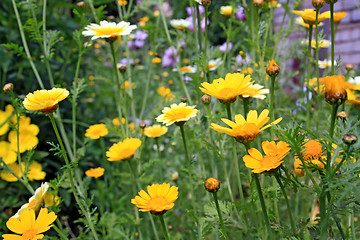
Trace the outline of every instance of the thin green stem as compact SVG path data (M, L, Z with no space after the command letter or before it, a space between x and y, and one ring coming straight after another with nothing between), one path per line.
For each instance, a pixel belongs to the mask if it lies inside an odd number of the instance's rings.
M244 113L244 117L246 117L249 111L250 99L249 97L245 97L247 98L243 98L243 105Z
M330 7L331 21L331 64L331 71L332 75L335 75L335 68L334 64L335 60L334 52L335 42L335 37L334 20L334 3L330 3Z
M275 84L276 76L272 76L271 79L270 99L270 122L271 122L275 121L274 110L274 106L275 88ZM270 139L273 140L274 140L274 129L272 126L270 129Z
M329 170L330 170L331 162L332 142L333 142L332 140L334 133L336 118L336 116L339 105L335 104L336 105L332 105L331 119L329 133L330 138L330 142L328 143L327 152L327 156L326 169Z
M96 22L97 24L99 21L99 20L96 13L93 2L93 0L87 0L87 1L89 4L91 11Z
M322 99L320 92L320 82L319 63L319 48L318 44L319 40L318 33L318 22L319 8L317 8L316 11L315 30L316 45L315 49L316 59L316 69L317 87L317 94L318 92L317 100L317 104L319 117L316 120L316 129L318 132L319 128L320 119L321 109L321 97Z
M204 56L204 61L207 65L208 64L207 55L207 49L208 33L208 26L207 22L208 20L208 6L206 6L205 9L205 16L204 14L205 22L205 27L204 44L204 48L203 52ZM206 66L204 72L204 77L206 82L209 82L208 75L207 77L208 70Z
M187 164L191 164L191 163L188 150L186 142L186 137L184 129L184 125L180 125L179 127L180 127L182 137L185 151L186 158L187 160Z
M263 196L258 174L256 173L254 173L253 176L254 179L256 184L257 190L258 193L261 206L265 221L268 230L269 238L271 240L273 240L274 239L273 232L270 225L269 219L268 217L266 208L264 198Z
M92 222L91 218L91 214L86 210L85 209L80 200L77 194L77 190L76 190L74 177L73 177L71 168L70 167L70 163L68 159L67 154L65 150L64 145L58 130L53 114L48 114L49 117L56 136L58 141L60 145L61 153L65 161L66 166L67 166L66 170L68 174L70 182L71 189L75 198L75 199L81 210L87 221L89 227L95 240L98 240L98 237Z
M77 65L76 64L75 76L73 84L73 90L72 109L72 122L73 146L73 151L74 159L77 160L77 152L76 147L77 149L76 142L76 116L78 91L77 86L78 76L80 68L81 58L81 48L79 51Z
M224 222L221 211L219 205L217 195L217 193L215 192L212 193L213 196L216 208L219 218L220 222L224 237L226 238L224 239L229 239L228 235L227 237L226 229L224 223Z
M231 105L231 103L226 103L228 104L224 104L226 105L227 115L229 120L232 120Z
M12 3L16 17L18 23L19 29L20 34L25 52L28 60L30 64L35 76L37 80L39 85L40 85L41 89L44 89L44 85L38 72L36 68L34 63L33 63L31 54L28 47L23 28L18 10L16 5L15 0L12 0Z
M199 50L201 53L202 49L202 43L201 38L202 34L200 33L202 33L201 22L200 14L199 5L198 3L194 3L196 4L196 10L197 24L197 28L198 32L197 30L198 40Z
M161 223L162 228L164 236L166 240L169 240L169 238L166 225L164 219L163 215L158 215L159 219Z
M53 229L59 234L60 238L64 240L68 240L68 237L63 233L61 229L59 229L56 225L52 225Z
M275 173L274 175L280 187L282 193L286 202L287 207L290 220L291 228L293 232L294 236L296 236L297 235L295 226L292 214L292 208L290 206L289 201L284 185L283 185L281 180L279 176L279 173Z
M307 82L306 86L306 90L307 108L307 116L306 127L309 128L310 122L311 103L310 100L310 91L309 84L311 76L311 58L312 58L311 54L311 50L312 46L311 47L312 37L313 25L311 24L309 24L309 38L307 62L307 69L306 82Z

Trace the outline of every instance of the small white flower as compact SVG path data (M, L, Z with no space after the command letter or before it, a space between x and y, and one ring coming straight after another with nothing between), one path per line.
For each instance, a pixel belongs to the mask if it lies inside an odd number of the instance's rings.
M189 28L190 24L190 22L185 19L174 19L170 21L170 25L175 28L179 30L184 30Z
M353 78L352 77L347 81L355 85L360 85L360 76L357 76Z
M223 65L223 60L222 62L221 58L219 58L215 59L209 60L207 67L209 71L215 71L222 63Z
M130 34L132 30L136 29L136 25L132 25L131 26L129 22L122 21L119 23L110 22L104 21L100 21L100 24L98 24L92 23L85 27L85 31L81 33L85 36L92 36L92 40L100 38L107 38L121 36L128 35Z
M190 66L185 66L180 68L180 72L183 74L190 73L196 73L196 67ZM174 72L178 71L177 68L174 68L173 71L176 71Z
M265 99L266 96L263 94L269 94L269 89L261 89L265 87L263 86L258 84L254 84L249 86L247 91L243 94L242 93L242 97L247 98L249 97L261 99Z
M319 68L323 69L331 67L332 63L331 64L331 60L322 60L324 61L319 60L318 65L319 63ZM336 61L334 64L336 65Z

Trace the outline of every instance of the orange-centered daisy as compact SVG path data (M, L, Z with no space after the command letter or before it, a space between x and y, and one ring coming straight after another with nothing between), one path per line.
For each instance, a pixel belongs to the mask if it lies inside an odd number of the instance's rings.
M148 127L147 126L144 130L144 135L148 137L156 138L161 136L165 134L168 130L169 129L165 126L162 126L158 124L155 124L155 125Z
M86 131L85 136L90 138L93 139L99 139L99 138L108 134L108 130L105 124L94 124L96 125L91 125Z
M270 118L268 115L270 110L264 109L259 116L256 110L249 111L248 115L246 120L241 114L235 115L235 123L227 119L224 118L221 120L232 128L223 127L214 123L211 124L210 128L222 133L225 133L235 138L239 142L243 143L253 141L257 136L260 132L271 126L270 124L263 127L262 126L268 122ZM280 122L283 118L280 118L271 123L272 124L276 124Z
M104 170L105 172L104 168L100 167L96 168L91 168L85 172L86 176L92 177L94 178L98 178L104 175Z
M2 236L4 240L34 240L41 239L45 236L41 233L48 231L50 229L51 225L56 219L57 217L54 212L48 213L48 208L41 208L36 220L35 215L35 211L32 209L27 209L20 213L19 219L15 218L11 218L5 223L8 229L20 235L12 234L3 234Z
M85 31L81 33L85 36L92 36L92 40L100 38L105 38L105 39L118 37L124 35L128 35L130 34L132 30L136 29L136 25L132 25L131 26L129 22L122 21L119 23L110 22L104 21L100 21L100 24L96 24L92 23L85 27Z
M130 160L133 156L138 148L139 148L141 144L141 140L140 140L136 138L127 138L123 140L125 141L121 141L112 145L108 151L106 153L107 158L108 156L108 161L120 161L118 160L125 161Z
M32 93L27 94L27 95L23 102L24 107L28 110L35 111L41 111L41 112L46 114L54 112L57 108L59 102L63 100L69 95L69 91L65 89L61 88L54 88L50 90L38 90Z
M149 211L153 214L157 215L161 215L174 206L174 202L178 197L178 188L174 186L170 187L170 183L165 183L161 184L154 184L147 187L148 194L143 190L137 193L140 195L131 200L131 203L136 205L139 209L139 211L145 212Z
M222 103L226 104L227 103L231 103L235 101L237 96L242 94L247 91L250 84L251 76L249 75L245 76L244 74L238 73L228 73L225 77L225 79L221 78L213 80L212 84L205 82L201 83L202 87L200 87L201 91L218 99Z
M168 126L174 123L177 125L181 125L183 124L191 118L195 117L198 112L199 114L199 110L195 109L196 106L187 106L186 103L181 103L179 104L172 104L169 109L169 107L165 107L162 111L163 114L159 115L156 119L158 122L162 122Z
M281 160L289 153L290 149L289 145L285 142L281 141L276 144L273 140L272 142L266 141L262 143L262 147L265 154L264 157L257 149L253 148L248 150L249 155L244 155L243 160L248 168L252 169L252 172L257 173L261 173L266 171L270 171L279 167L283 161Z

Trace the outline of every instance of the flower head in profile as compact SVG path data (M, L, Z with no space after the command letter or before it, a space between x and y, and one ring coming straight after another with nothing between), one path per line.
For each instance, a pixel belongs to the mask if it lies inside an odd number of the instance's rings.
M35 211L32 209L27 209L21 212L19 218L10 218L6 223L7 228L17 234L3 234L2 236L4 240L34 240L41 239L44 237L43 233L49 230L51 226L51 224L55 221L57 217L54 212L48 213L48 208L41 208L37 218L35 218Z
M176 104L175 103L170 105L170 109L169 107L165 107L162 111L163 114L159 115L156 119L158 122L162 122L168 126L174 123L179 126L182 125L191 118L195 117L198 112L199 114L199 110L195 109L196 106L188 106L184 103Z
M269 121L270 117L268 117L269 111L270 110L264 109L259 116L256 110L249 111L248 115L246 120L241 114L235 115L235 123L227 119L224 118L221 120L232 128L223 127L214 123L211 124L210 128L216 131L227 134L235 138L239 142L243 143L252 141L256 138L259 133L267 128L271 127L270 123L269 125L263 126L265 124ZM283 118L280 118L271 123L274 125L280 122Z
M310 24L314 25L316 21L316 11L313 9L304 9L304 11L299 11L293 10L293 14L294 13L298 15L303 18L303 19L306 24ZM326 19L330 17L329 12L325 12L323 13L318 15L318 23L321 22Z
M155 138L159 137L165 134L168 130L169 129L165 126L161 126L160 124L154 124L153 126L147 127L144 130L144 135L148 137Z
M87 129L86 130L85 136L90 138L93 139L99 139L99 138L108 134L108 130L105 124L94 124L96 125L92 125Z
M221 14L225 16L229 17L231 16L233 11L233 7L231 6L221 6L220 10L220 14Z
M136 138L127 138L117 143L113 144L110 148L106 153L107 158L108 156L108 161L120 161L118 160L125 161L130 160L133 156L138 148L139 148L141 144L141 140L140 140Z
M46 181L45 183L42 183L40 187L36 189L34 195L29 199L28 203L22 205L21 207L14 216L11 217L13 218L19 218L24 210L34 210L35 212L43 205L45 197L49 187L49 185Z
M192 66L184 66L180 68L180 72L183 74L192 73L196 73L196 67ZM179 70L176 68L175 68L172 70L176 72Z
M190 22L185 19L174 19L170 21L170 25L176 29L183 31L186 29L188 29L190 25Z
M251 76L249 75L245 76L244 74L236 73L228 73L225 77L225 79L221 78L213 80L212 84L205 82L201 83L202 87L200 87L201 91L205 93L218 99L220 102L225 104L234 102L238 96L246 92L250 84Z
M252 172L257 173L268 172L275 169L279 167L283 161L282 160L288 153L290 151L290 147L286 142L280 141L276 144L274 141L270 142L265 140L262 144L262 148L265 154L264 157L256 148L252 148L248 150L249 155L244 155L243 160L248 168L252 169Z
M347 16L347 12L334 12L334 21L335 23L339 23L341 20Z
M98 178L104 175L104 170L105 172L104 168L100 167L96 168L91 168L85 172L85 175L90 177L97 178Z
M223 64L223 62L221 58L219 58L215 59L209 60L208 65L205 67L210 71L215 71L219 66Z
M24 107L28 110L33 111L41 111L41 112L46 114L54 112L57 108L59 102L65 99L69 95L69 91L65 89L61 88L54 88L50 90L38 90L32 93L27 94L27 95L23 102Z
M324 96L326 101L331 104L336 105L341 105L347 98L347 92L345 88L345 77L341 75L332 75L334 76L330 76L324 77L325 89Z
M133 30L137 28L136 24L131 26L129 22L121 21L120 23L108 22L104 20L105 21L100 21L100 24L98 24L92 23L85 27L85 31L81 33L85 36L92 36L92 40L98 39L99 38L103 38L108 40L111 39L115 39L120 36L129 35Z
M257 84L253 84L249 86L245 92L240 95L245 98L250 98L248 97L254 98L261 99L261 100L266 98L265 94L269 94L269 89L264 89L263 90L264 86Z
M307 28L309 28L310 25L304 22L303 18L301 17L297 17L295 20L297 24L298 24ZM322 26L323 24L323 22L319 22L318 25L318 26ZM313 28L317 25L313 24L313 26L312 24Z
M153 214L157 215L161 215L174 206L174 202L178 197L178 187L172 186L171 188L169 183L165 183L161 184L154 184L147 186L147 193L142 189L135 198L131 199L131 203L135 205L139 208L139 211L145 212L149 211Z

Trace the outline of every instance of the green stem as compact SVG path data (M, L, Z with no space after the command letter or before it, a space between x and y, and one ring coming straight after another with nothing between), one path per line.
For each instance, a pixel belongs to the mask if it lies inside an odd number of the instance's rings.
M282 193L286 202L287 207L290 220L291 228L293 232L294 236L296 236L297 235L295 226L292 214L292 210L290 206L288 197L285 189L283 184L282 183L278 173L275 173L274 175L280 187Z
M87 1L89 4L91 11L96 22L97 24L99 21L94 7L93 0L87 0Z
M18 10L16 6L15 0L12 0L12 3L16 17L18 23L19 29L20 34L25 52L28 60L34 73L39 85L40 85L41 89L44 89L44 86L40 76L36 68L34 63L33 63L31 54L28 47L23 28Z
M208 18L208 6L206 6L205 9L205 17L204 15L205 21L205 27L204 44L204 51L203 49L204 56L204 60L206 64L208 64L207 55L207 49L208 33L208 26L207 22ZM206 65L204 72L204 77L206 82L207 82L211 81L207 78L208 70Z
M53 114L49 114L48 117L49 115L50 120L56 136L60 145L61 153L65 161L66 166L67 166L66 170L68 174L70 182L71 189L75 198L75 199L81 210L87 221L89 227L92 233L95 240L99 240L96 232L94 228L90 213L86 211L79 198L76 192L75 184L73 174L72 176L72 171L70 167L70 163L67 156L64 146L63 142L60 135L57 127L55 121Z
M320 240L326 240L327 238L328 220L326 210L326 196L325 189L324 186L321 190L321 192L319 198L320 217L320 225L321 223L320 230Z
M159 219L161 223L162 228L164 236L166 240L169 240L169 238L166 225L164 219L163 215L158 215Z
M244 117L246 117L249 111L250 99L248 96L247 98L243 98L243 105L244 113Z
M270 99L270 122L271 122L275 121L274 110L274 104L275 88L275 84L276 76L272 76L271 79ZM270 129L270 136L271 140L274 140L274 129L272 126Z
M201 21L200 16L199 5L200 4L196 3L196 7L197 21L197 26L198 32L197 30L198 39L199 49L200 53L202 51L202 47L201 36L202 36ZM194 28L195 30L195 27Z
M316 120L316 126L317 132L319 129L320 118L321 112L321 99L320 88L320 84L319 61L319 50L318 41L319 43L318 34L318 22L319 8L317 8L316 11L315 30L316 45L315 49L316 59L316 69L317 87L317 94L318 92L317 101L318 111L317 111L319 115L317 119Z
M226 105L225 103L228 117L229 120L232 120L231 107L231 103L227 103Z
M72 109L72 122L73 146L73 151L74 159L77 160L77 152L76 147L77 149L76 142L76 112L78 92L77 85L77 81L80 68L81 58L82 54L81 53L81 49L79 49L78 59L75 72L75 76L73 84L73 90Z
M186 158L187 160L187 164L191 164L191 163L188 151L186 142L186 138L184 129L184 125L180 125L179 127L180 127L182 137L185 151Z
M262 192L262 190L260 184L259 178L257 173L254 173L253 176L254 179L256 184L257 190L258 193L261 206L265 221L268 230L269 238L271 240L275 239L274 238L267 213L267 212L264 199Z
M53 229L58 233L61 238L61 239L66 240L68 240L67 236L62 232L63 231L59 229L56 225L52 225Z
M306 89L307 108L307 116L306 127L309 128L310 122L311 103L310 100L310 89L309 84L311 76L311 72L310 74L311 68L311 57L312 59L311 52L311 47L313 26L312 24L309 24L309 38L307 62L307 69L306 82L307 80Z
M212 193L216 207L217 212L219 217L220 222L225 239L229 239L229 237L227 235L226 230L223 219L221 211L219 205L217 195L217 193L215 192Z
M331 64L332 62L331 70L331 74L334 75L335 75L335 68L334 63L335 59L334 54L335 36L334 23L334 3L330 3L331 22Z
M326 165L327 163L326 169L329 170L330 170L331 161L331 157L332 143L333 142L332 140L334 133L336 118L336 116L339 105L335 104L337 105L332 105L331 120L330 127L329 131L330 141L328 144L327 151L327 160Z

